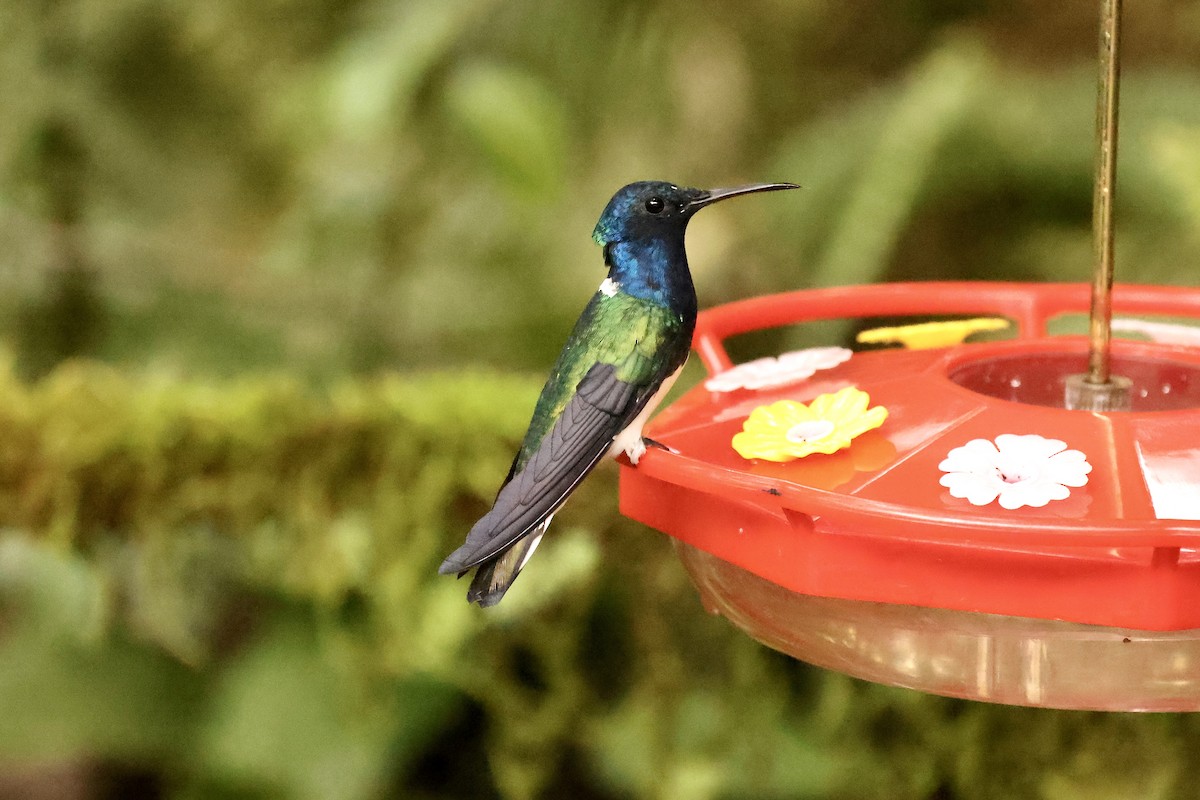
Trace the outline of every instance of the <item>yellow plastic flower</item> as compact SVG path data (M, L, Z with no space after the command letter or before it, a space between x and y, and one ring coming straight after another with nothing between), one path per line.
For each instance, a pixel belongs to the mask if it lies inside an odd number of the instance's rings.
M896 327L885 327L866 330L859 333L856 338L859 343L873 344L898 342L908 349L927 349L952 346L960 344L970 335L977 332L1001 330L1010 327L1009 321L1002 318L975 318L963 320L921 323Z
M732 446L743 458L785 462L816 453L831 454L849 446L854 438L865 432L880 427L888 415L887 409L881 406L869 408L870 399L868 394L851 386L834 393L818 395L808 405L790 400L784 400L755 408L743 424L743 430L733 436Z

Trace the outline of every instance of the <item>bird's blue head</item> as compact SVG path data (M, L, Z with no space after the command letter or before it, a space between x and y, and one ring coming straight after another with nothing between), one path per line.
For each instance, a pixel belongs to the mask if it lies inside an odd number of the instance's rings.
M681 240L689 220L698 210L717 201L747 193L797 188L795 184L783 183L753 184L734 188L706 190L683 187L660 181L641 181L624 186L610 200L594 229L593 238L602 246L631 241L677 237Z
M687 223L697 211L713 202L746 193L796 188L794 184L757 184L728 189L705 190L681 187L665 182L638 182L623 187L612 198L597 223L593 237L604 249L604 260L609 269L609 277L620 291L678 311L682 317L695 317L696 296L687 262L684 241Z

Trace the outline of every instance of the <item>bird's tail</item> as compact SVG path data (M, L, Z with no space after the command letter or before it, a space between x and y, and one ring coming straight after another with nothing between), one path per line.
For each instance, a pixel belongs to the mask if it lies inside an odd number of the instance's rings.
M517 542L495 558L480 565L476 571L467 594L467 600L485 608L496 605L502 598L533 554L550 522L549 517L533 533Z

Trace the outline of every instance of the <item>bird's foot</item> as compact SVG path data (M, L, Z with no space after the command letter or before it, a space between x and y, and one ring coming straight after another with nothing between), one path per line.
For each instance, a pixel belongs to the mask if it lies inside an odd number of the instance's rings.
M679 451L654 439L647 437L639 437L626 447L624 451L631 464L636 466L641 458L649 447L659 449L677 455Z
M636 466L642 456L647 451L645 440L641 437L636 437L625 446L624 452L631 464Z
M665 451L674 455L678 455L680 451L670 446L648 437L643 437L643 442L646 447L653 447Z

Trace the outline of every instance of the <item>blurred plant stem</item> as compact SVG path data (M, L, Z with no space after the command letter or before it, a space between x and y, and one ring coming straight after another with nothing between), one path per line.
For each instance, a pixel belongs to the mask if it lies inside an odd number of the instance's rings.
M17 347L23 371L31 378L42 377L61 361L95 353L103 338L106 319L102 289L96 271L89 266L83 243L84 216L89 154L79 135L64 121L51 118L41 126L29 148L26 180L39 191L50 229L50 262L42 295L18 312Z

